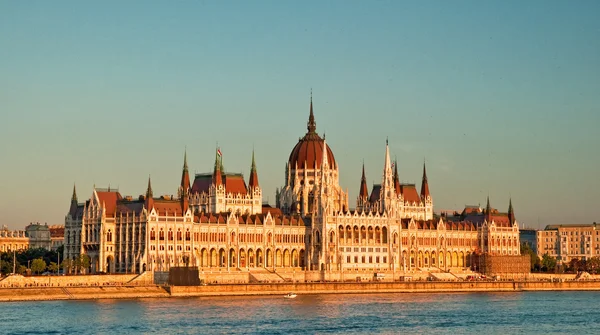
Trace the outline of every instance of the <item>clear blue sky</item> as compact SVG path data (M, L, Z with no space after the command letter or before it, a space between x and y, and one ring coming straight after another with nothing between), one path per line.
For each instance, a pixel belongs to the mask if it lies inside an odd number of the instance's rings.
M403 181L420 183L422 163L425 158L435 209L461 209L466 204L484 204L488 193L493 206L506 211L511 194L518 221L529 227L541 227L547 224L600 222L600 28L599 1L444 1L428 2L378 1L225 1L131 2L1 1L0 7L0 223L17 230L32 221L64 223L74 182L81 202L91 196L93 185L118 187L123 195L143 194L150 174L156 194L176 194L186 145L191 171L211 171L216 143L222 148L226 170L248 174L254 146L264 197L274 204L275 188L284 184L284 165L298 138L306 132L310 91L312 87L318 132L324 132L340 166L341 186L349 189L352 208L355 203L364 158L369 182L380 183L386 135Z

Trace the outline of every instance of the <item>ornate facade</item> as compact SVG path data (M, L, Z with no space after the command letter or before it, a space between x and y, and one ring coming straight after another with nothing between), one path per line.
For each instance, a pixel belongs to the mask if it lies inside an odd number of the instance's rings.
M276 191L276 208L264 205L253 151L248 184L242 174L225 173L219 148L216 153L213 172L197 174L191 184L185 154L181 181L177 197L154 197L150 179L145 194L136 199L121 196L116 190L94 188L92 195L85 203L78 203L74 188L70 211L65 218L65 250L67 257L75 257L82 253L89 255L92 261L91 271L112 272L139 272L147 270L165 271L172 266L194 265L204 269L251 270L255 271L291 268L299 270L337 272L364 270L383 271L407 271L423 268L460 268L469 266L472 253L519 255L519 231L511 203L508 214L499 213L488 204L485 211L465 211L461 215L435 216L425 164L420 191L414 184L401 183L396 162L391 163L389 146L386 140L382 180L368 191L364 163L356 209L349 209L348 195L339 184L339 167L325 137L318 136L311 98L307 132L293 148L286 164L284 186Z

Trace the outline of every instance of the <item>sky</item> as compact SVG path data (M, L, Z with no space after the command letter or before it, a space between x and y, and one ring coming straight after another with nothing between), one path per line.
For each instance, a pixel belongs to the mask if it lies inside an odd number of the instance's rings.
M600 222L600 26L598 1L339 1L194 1L160 2L0 1L0 224L19 230L31 222L63 224L75 183L80 202L91 197L94 186L117 188L124 195L143 195L150 175L155 194L177 194L185 150L191 172L211 172L217 145L222 149L225 170L249 175L253 147L265 202L275 203L275 189L284 183L285 164L298 138L305 134L311 90L318 133L325 134L340 169L340 185L350 193L350 207L354 207L364 160L369 184L381 182L386 137L403 182L420 183L424 160L436 212L485 203L488 195L492 206L506 212L511 197L519 225L538 229L550 224Z

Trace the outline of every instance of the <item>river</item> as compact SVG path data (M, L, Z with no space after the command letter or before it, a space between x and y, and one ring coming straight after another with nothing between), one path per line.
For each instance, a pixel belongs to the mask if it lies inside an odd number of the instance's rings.
M0 334L372 334L546 334L555 333L572 334L597 333L600 328L600 313L598 307L600 292L516 292L512 293L483 293L421 294L391 293L387 294L301 295L294 299L285 299L281 296L265 296L113 300L20 302L0 303Z

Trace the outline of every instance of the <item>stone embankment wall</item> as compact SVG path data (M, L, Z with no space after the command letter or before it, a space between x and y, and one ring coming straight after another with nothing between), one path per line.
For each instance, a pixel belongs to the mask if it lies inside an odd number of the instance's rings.
M51 287L29 288L0 288L0 302L13 301L31 301L54 300L87 299L121 299L150 298L169 297L170 295L165 288L156 286L101 286L99 287Z
M105 286L136 285L153 285L153 272L145 272L141 274L125 274L103 275L83 275L61 276L33 276L11 275L0 279L0 288L15 288L38 287L63 287L86 286Z
M272 284L252 284L210 285L194 287L170 287L171 296L216 296L239 295L271 295L284 294L288 292L294 292L300 294L322 294L331 293L335 294L348 293L427 293L450 292L481 292L524 291L577 290L600 290L600 281L567 281L561 282L539 281L480 281L478 282L397 282L365 283L294 283Z

